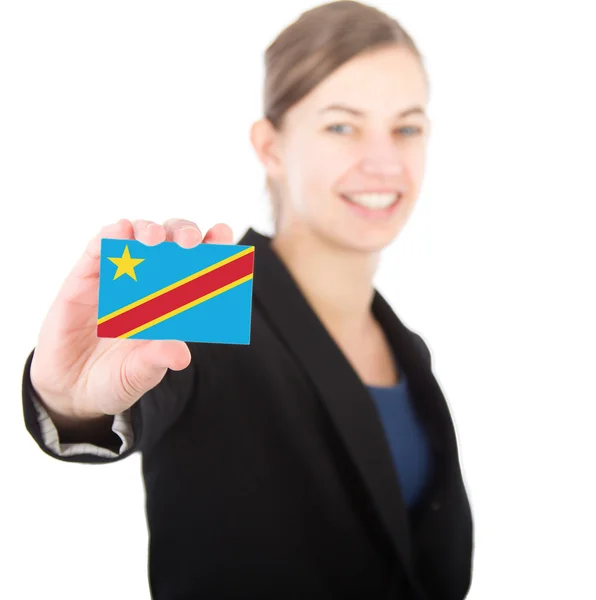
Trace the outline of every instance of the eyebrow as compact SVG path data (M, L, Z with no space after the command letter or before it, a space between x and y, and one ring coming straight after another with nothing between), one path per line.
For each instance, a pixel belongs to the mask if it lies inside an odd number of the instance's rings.
M319 115L328 111L344 111L359 117L366 116L364 112L348 106L346 105L334 103L320 110ZM401 112L396 115L397 118L402 118L408 116L412 114L421 114L424 116L426 116L425 110L420 106L413 106Z

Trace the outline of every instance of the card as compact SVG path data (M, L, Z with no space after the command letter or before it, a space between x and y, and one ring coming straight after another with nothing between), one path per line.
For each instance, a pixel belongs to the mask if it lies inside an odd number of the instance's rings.
M136 240L108 239L101 239L97 336L101 338L123 338L156 340L171 339L193 342L232 344L250 344L250 336L254 258L254 246L202 243L192 249L184 248L173 242L166 241L154 246L148 246Z

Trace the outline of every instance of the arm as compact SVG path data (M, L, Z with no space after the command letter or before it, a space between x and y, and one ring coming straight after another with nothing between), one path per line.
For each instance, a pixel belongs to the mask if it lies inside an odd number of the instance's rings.
M76 436L73 431L69 434L61 429L49 415L41 400L32 388L31 395L31 400L37 412L39 426L43 443L50 451L61 457L82 454L93 454L107 458L115 457L132 447L134 436L132 431L130 409L113 417L108 416L108 429L104 431L99 429L86 432L81 428L80 435Z
M197 395L197 366L193 356L188 367L180 371L168 370L163 379L152 389L147 392L128 410L114 416L106 415L106 419L94 423L84 422L75 423L55 422L31 383L30 370L34 350L27 359L23 373L22 388L23 411L26 428L42 450L54 458L70 462L103 463L116 461L149 447L156 442L181 414L189 400ZM191 346L191 355L195 354Z

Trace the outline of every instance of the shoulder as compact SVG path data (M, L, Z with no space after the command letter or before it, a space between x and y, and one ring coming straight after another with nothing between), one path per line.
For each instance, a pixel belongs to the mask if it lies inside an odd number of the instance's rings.
M426 361L429 367L433 366L432 365L432 355L428 345L421 335L417 332L411 331L412 337L415 344Z

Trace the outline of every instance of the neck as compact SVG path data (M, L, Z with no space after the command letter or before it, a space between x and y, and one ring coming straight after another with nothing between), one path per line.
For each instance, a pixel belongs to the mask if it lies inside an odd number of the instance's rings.
M332 330L343 336L361 336L371 324L372 319L371 306L374 294L373 279L379 261L379 253L367 253L340 246L306 229L293 228L279 233L273 238L271 245L299 286L302 292L321 321Z

